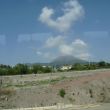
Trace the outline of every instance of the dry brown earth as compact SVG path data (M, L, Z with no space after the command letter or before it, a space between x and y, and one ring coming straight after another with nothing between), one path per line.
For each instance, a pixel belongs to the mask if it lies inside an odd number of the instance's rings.
M110 70L100 70L96 71L86 71L80 72L60 73L54 73L51 77L49 76L50 74L38 76L32 75L22 76L10 76L2 77L1 79L3 80L1 89L0 90L0 108L17 108L42 106L46 106L57 105L57 103L72 104L86 104L105 103L110 103ZM60 97L59 92L62 88L65 90L66 94L64 98ZM53 82L50 82L50 78L54 79Z

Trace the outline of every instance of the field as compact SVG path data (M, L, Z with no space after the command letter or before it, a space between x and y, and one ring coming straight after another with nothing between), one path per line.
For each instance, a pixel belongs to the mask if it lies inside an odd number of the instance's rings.
M4 76L0 77L1 88L0 89L0 109L12 109L21 108L21 110L24 110L23 108L29 108L25 110L36 110L40 109L47 110L61 109L66 110L74 110L78 109L85 110L109 110L110 106L110 70L108 69L101 69L99 70L82 71L66 72L57 73L43 74L39 74L35 75L33 74L29 75L25 75L19 76L21 75L11 76ZM66 92L65 93L64 97L61 97L60 92L61 88L62 89ZM43 108L35 108L37 107L45 107Z

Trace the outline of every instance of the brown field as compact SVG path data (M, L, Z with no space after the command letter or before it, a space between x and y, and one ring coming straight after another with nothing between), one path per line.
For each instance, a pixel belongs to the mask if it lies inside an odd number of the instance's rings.
M101 105L93 108L95 109L90 108L88 109L85 105L86 109L83 108L82 106L81 110L100 110L97 108L101 108L102 106L103 104L108 106L103 106L107 108L102 110L108 110L110 101L110 70L94 70L92 71L82 71L58 73L46 74L30 75L18 76L20 75L14 76L5 76L0 77L0 80L2 80L2 84L0 90L0 109L7 108L5 109L20 108L25 108L45 106L56 106L59 104L57 103L62 103L65 105L69 105L71 104L75 106L76 105L84 105L93 104L94 106L97 105ZM65 95L63 99L59 94L59 91L63 88L64 89L66 94ZM73 109L74 110L72 107L71 110ZM70 109L69 107L68 110Z

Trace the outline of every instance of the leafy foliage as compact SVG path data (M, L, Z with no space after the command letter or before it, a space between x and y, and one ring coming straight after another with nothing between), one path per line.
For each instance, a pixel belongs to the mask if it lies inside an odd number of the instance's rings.
M19 75L30 74L35 73L33 74L46 73L51 73L53 69L52 67L47 66L43 66L36 64L29 66L25 64L18 64L12 67L8 65L5 65L1 64L0 67L0 75ZM81 64L77 63L73 65L71 69L67 71L74 70L72 71L76 70L80 70L78 71L85 70L90 70L104 68L110 68L110 63L108 63L104 61L101 61L97 63L92 63L92 62L88 64ZM57 68L57 71L61 71L60 68Z
M15 74L22 74L20 75L24 74L28 74L29 71L27 65L22 64L17 64L14 68L13 67Z
M33 74L44 73L48 73L52 72L52 68L50 67L44 67L40 65L35 64L31 66L29 66L25 64L19 64L15 65L14 67L12 67L8 65L0 65L0 75L21 75L30 74L35 73Z
M62 89L59 91L59 94L63 99L66 93L64 89Z

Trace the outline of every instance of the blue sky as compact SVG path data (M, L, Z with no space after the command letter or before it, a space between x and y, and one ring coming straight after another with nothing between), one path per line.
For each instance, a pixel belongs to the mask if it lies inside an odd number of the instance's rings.
M79 58L87 60L92 60L96 61L105 60L110 62L110 16L109 12L110 8L110 0L0 0L0 63L13 65L19 63L23 63L44 62L48 62L54 59L55 57L63 55L72 55Z

